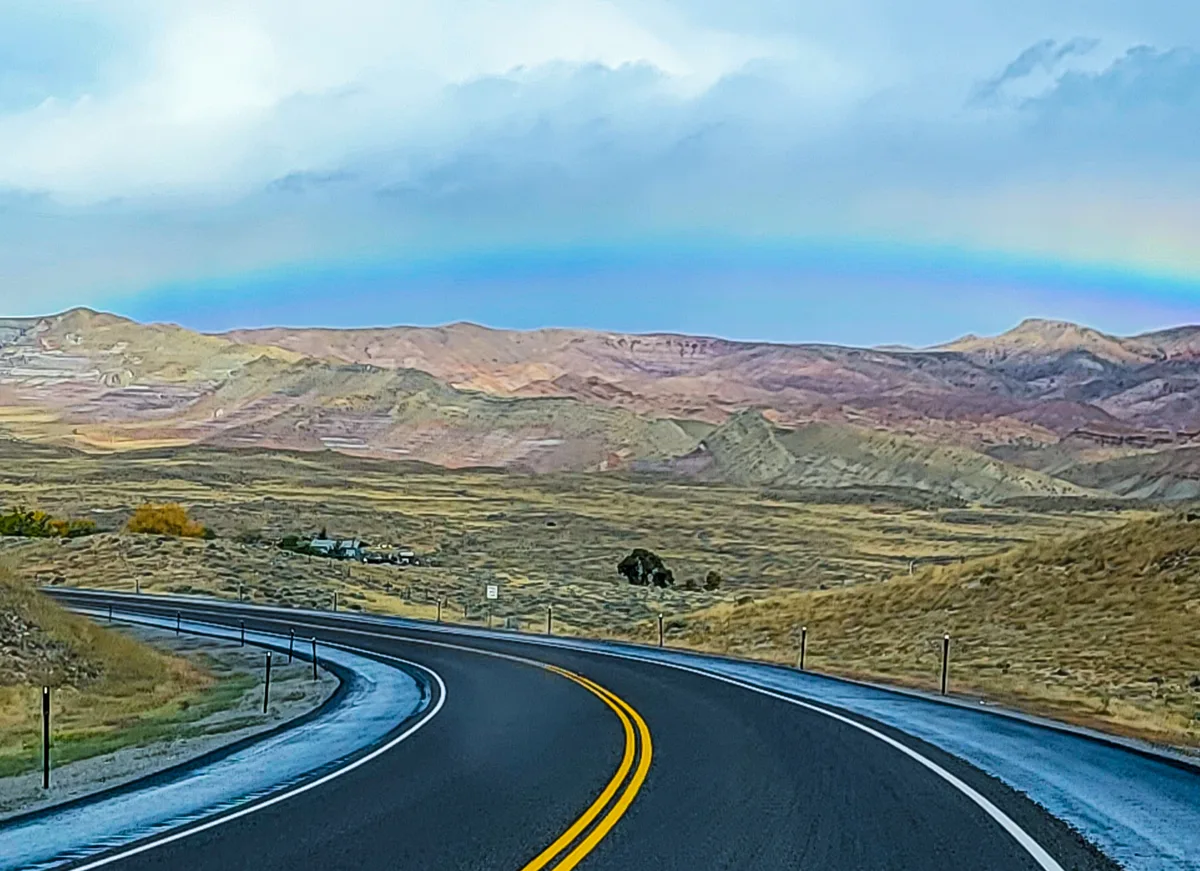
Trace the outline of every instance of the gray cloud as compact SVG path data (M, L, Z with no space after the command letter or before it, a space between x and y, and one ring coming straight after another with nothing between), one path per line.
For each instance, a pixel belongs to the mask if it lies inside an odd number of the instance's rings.
M1044 39L1026 49L997 76L979 83L974 90L969 100L969 105L980 107L996 104L1006 85L1022 80L1039 70L1047 74L1055 73L1064 61L1073 56L1084 56L1098 47L1101 41L1091 38L1077 37L1064 43L1051 39Z
M1095 175L1106 171L1121 179L1151 173L1168 185L1172 195L1193 192L1200 175L1200 170L1188 156L1200 139L1200 54L1188 48L1161 49L1139 45L1127 51L1102 70L1093 73L1078 71L1066 73L1045 93L1025 101L1020 108L1026 144L1039 150L1039 161L1051 165L1085 161Z
M1043 113L1087 111L1150 113L1165 110L1182 112L1196 107L1200 100L1200 54L1189 48L1160 49L1144 45L1131 48L1100 73L1072 72L1064 75L1050 92L1043 96L1029 101L1028 108Z

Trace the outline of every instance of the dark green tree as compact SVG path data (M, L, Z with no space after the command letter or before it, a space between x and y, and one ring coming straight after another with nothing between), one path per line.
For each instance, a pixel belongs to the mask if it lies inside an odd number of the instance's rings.
M641 548L636 548L617 564L617 571L633 585L643 586L670 587L674 585L673 573L665 565L660 557L651 551Z

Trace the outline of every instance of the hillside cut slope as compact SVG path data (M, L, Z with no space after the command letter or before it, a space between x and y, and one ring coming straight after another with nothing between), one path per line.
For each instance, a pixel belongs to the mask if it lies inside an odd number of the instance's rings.
M4 565L0 565L0 777L19 774L41 765L41 687L51 686L52 720L56 737L51 756L55 767L125 747L144 746L155 740L178 740L183 722L200 714L218 701L203 692L219 682L203 665L152 648L128 636L67 611L36 589L28 578L19 578ZM48 540L4 539L15 560ZM23 792L18 785L15 792L6 790L5 801L19 800ZM101 779L112 778L121 766L116 766Z
M98 678L104 668L104 657L96 652L92 624L67 613L26 584L14 580L4 567L0 566L0 641L0 686L83 684Z
M1101 489L1131 498L1169 500L1200 500L1200 447L1180 447L1087 463L1078 463L1067 468L1060 473L1063 478L1084 487Z
M701 452L709 462L695 469L695 454L680 464L683 470L702 478L752 486L794 486L819 488L866 487L908 488L985 502L1030 495L1059 496L1089 496L1087 489L1036 471L1009 464L964 448L942 446L920 439L842 425L816 423L789 429L774 426L757 412L742 412L704 438Z
M810 661L819 669L935 688L939 678L943 632L952 635L952 689L985 695L1055 717L1155 740L1200 746L1200 522L1180 515L1159 517L1069 539L1037 542L1002 555L951 566L930 567L883 583L829 591L773 596L743 607L718 606L687 619L679 638L705 648L743 652L794 662L801 627L807 625Z
M0 563L0 689L43 686L68 687L75 691L100 686L124 687L118 694L127 694L142 685L163 690L185 684L189 687L202 684L205 679L189 663L168 656L66 610L36 589L28 580L18 578L7 565ZM0 707L7 697L0 694Z

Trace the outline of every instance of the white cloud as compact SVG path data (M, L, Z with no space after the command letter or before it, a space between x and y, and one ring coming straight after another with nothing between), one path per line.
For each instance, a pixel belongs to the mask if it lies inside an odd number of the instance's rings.
M659 33L607 0L403 0L350 0L336 5L308 0L234 2L174 3L144 47L142 76L115 91L60 99L52 94L34 109L0 116L0 184L85 199L180 190L241 189L313 163L334 162L365 150L411 141L435 132L443 89L485 76L555 63L605 65L648 64L667 73L682 93L695 92L772 47L771 41L713 32L676 22ZM304 101L348 95L354 100L320 99L314 111L304 111Z
M96 0L13 0L0 41L0 188L45 194L0 206L0 306L34 286L55 292L156 284L176 278L416 247L490 245L519 241L683 233L873 235L998 246L1084 257L1116 251L1135 260L1192 268L1175 220L1149 220L1145 203L1171 202L1155 215L1186 218L1200 203L1193 149L1200 66L1186 45L1200 45L1200 12L1179 0L980 0L845 0L342 0ZM71 58L50 70L43 58Z

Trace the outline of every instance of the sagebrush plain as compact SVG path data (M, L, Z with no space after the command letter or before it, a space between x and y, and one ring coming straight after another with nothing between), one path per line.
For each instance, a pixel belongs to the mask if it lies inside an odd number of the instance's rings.
M1069 594L1046 578L1076 579L1054 548L1068 541L1087 552L1129 535L1153 536L1164 510L1069 499L974 506L901 491L785 491L594 474L533 475L354 459L339 454L236 451L192 447L105 455L44 451L10 456L0 471L0 500L97 521L100 534L71 540L4 539L0 549L29 582L143 591L217 595L292 606L330 608L335 594L345 609L434 618L441 601L444 619L542 632L551 608L556 633L654 641L658 614L664 614L669 644L794 664L800 625L810 625L811 664L827 671L935 688L941 634L955 634L955 689L1114 731L1184 744L1197 742L1192 670L1200 670L1186 655L1155 673L1154 663L1193 615L1172 599L1117 597L1141 635L1126 639L1113 627L1101 631L1091 611L1067 606L1099 588L1081 583ZM416 551L421 566L368 566L294 554L276 546L281 537L321 532ZM210 541L127 533L125 522L144 501L181 503L218 537ZM616 572L616 563L634 547L652 548L672 567L677 583L672 590L629 586ZM1094 665L1135 641L1146 653L1127 674ZM717 590L683 590L711 570L723 577ZM1116 594L1107 587L1091 609L1103 614ZM978 589L1007 591L1003 602L970 593ZM487 603L485 585L498 584L500 600ZM1027 602L1029 590L1042 591L1033 611ZM1054 616L1055 609L1074 615L1067 626ZM1124 583L1114 567L1110 585Z

